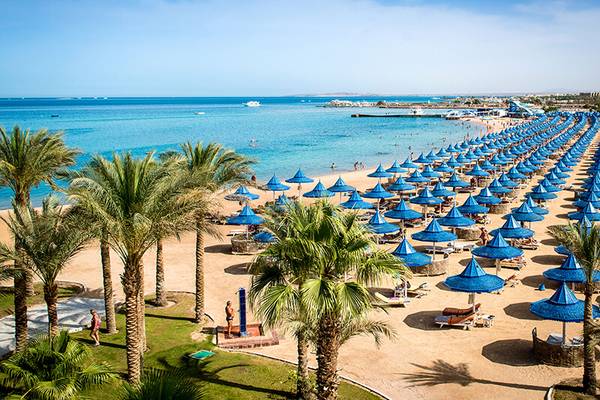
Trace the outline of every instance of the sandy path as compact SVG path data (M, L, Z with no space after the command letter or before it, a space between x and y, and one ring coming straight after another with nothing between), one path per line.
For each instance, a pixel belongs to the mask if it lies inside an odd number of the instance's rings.
M484 396L501 399L540 399L548 386L563 378L580 375L580 370L550 367L535 364L529 355L532 329L536 326L541 337L560 330L559 323L538 320L528 312L528 303L551 295L551 291L539 292L535 290L541 279L542 271L561 262L561 258L556 256L544 227L567 221L556 217L570 211L566 206L573 192L561 191L558 198L550 203L551 213L542 222L533 225L537 238L542 244L538 251L526 251L527 267L519 275L524 283L514 288L507 288L502 295L481 295L477 298L483 303L485 312L497 316L493 328L468 331L432 328L431 319L445 306L466 306L467 294L447 291L440 283L445 277L415 277L412 281L414 285L427 281L432 289L428 296L415 300L406 308L393 309L379 317L390 322L399 334L395 341L387 341L378 350L369 338L356 338L342 348L340 356L341 373L376 388L394 399L444 399L449 398L478 399ZM251 256L235 256L229 253L228 237L221 240L208 237L206 251L207 311L219 321L224 318L222 310L227 299L235 299L237 288L248 285L250 276L245 274L244 264L252 260ZM186 234L181 241L169 240L165 242L166 284L169 290L194 290L194 234ZM60 278L82 283L92 290L101 293L101 280L99 250L95 245L78 255ZM295 343L284 339L279 346L259 349L258 353L279 356L293 361L295 357ZM362 189L372 187L377 181L366 177L369 170L341 174L348 183ZM149 251L145 258L145 287L147 294L154 291L154 251ZM461 272L470 257L468 253L450 256L450 274ZM113 278L116 296L121 299L123 295L119 277L123 267L113 254ZM580 166L575 168L567 183L573 183L583 175ZM503 221L499 215L492 215L489 230L500 226ZM414 385L409 382L407 374L418 374L424 385ZM224 213L234 212L238 207L236 203L223 202ZM571 323L567 331L571 335L580 334L581 325ZM493 120L484 122L496 130L502 128L502 122ZM326 186L335 182L336 176L321 177ZM0 227L0 241L8 238L5 227ZM262 192L260 200L271 199L271 194ZM501 277L512 275L513 270L502 270ZM225 235L232 227L222 226L220 230ZM467 196L460 195L457 202L462 203ZM556 286L546 283L551 289Z

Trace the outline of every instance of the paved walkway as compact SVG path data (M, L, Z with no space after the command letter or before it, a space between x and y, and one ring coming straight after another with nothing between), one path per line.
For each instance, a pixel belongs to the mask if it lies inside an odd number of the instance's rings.
M66 329L71 332L79 331L85 328L91 321L90 309L96 309L100 316L104 317L104 299L74 297L63 301L59 302L57 307L59 320L59 325L60 329ZM48 323L47 309L45 304L28 307L28 325L30 337L47 333ZM15 345L14 331L15 329L15 320L13 315L0 319L0 357L15 349Z

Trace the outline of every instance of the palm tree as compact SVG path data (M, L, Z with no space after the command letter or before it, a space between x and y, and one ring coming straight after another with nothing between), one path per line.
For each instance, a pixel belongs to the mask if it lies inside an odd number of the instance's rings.
M367 285L379 284L385 278L395 274L406 277L410 274L398 258L377 248L368 230L359 222L355 213L345 213L339 208L328 203L319 203L315 206L322 208L322 215L313 228L321 249L314 266L315 270L314 276L305 281L301 293L303 305L313 320L316 328L317 394L319 400L333 400L337 398L338 377L337 372L338 351L345 339L355 333L371 330L378 333L388 334L392 332L386 325L379 322L368 323L367 314L373 310L372 297L367 289ZM352 321L357 321L360 326L352 333ZM353 275L352 280L346 278Z
M20 394L19 398L30 399L64 400L81 398L81 392L92 387L113 381L117 376L106 363L96 364L91 361L91 353L88 346L72 339L66 331L61 331L59 335L53 338L43 336L30 343L25 349L16 353L7 360L0 364L0 370L5 375L4 383Z
M32 134L29 130L23 131L16 125L9 134L0 126L0 185L8 187L14 192L14 205L23 208L30 206L30 190L44 181L54 187L54 178L58 175L67 167L74 164L78 151L67 147L63 140L62 133L49 133L45 128ZM15 334L17 350L23 349L27 340L27 307L26 300L28 283L27 274L17 273L14 278ZM16 265L16 270L22 271L24 266ZM19 248L19 243L15 243L15 247Z
M69 260L83 249L85 245L94 235L90 226L74 208L64 212L55 196L48 196L43 200L41 212L36 211L31 206L24 209L16 208L13 215L8 219L3 219L10 229L15 239L21 246L20 252L13 252L14 260L29 264L35 273L43 283L44 299L46 303L49 323L48 328L48 334L52 337L57 335L59 330L57 310L58 292L57 277L64 268ZM8 254L12 251L4 244L0 244L0 253Z
M317 395L319 399L335 399L337 395L337 354L340 346L349 338L358 334L372 334L378 343L382 335L389 336L394 334L386 323L368 320L367 315L373 308L370 295L366 286L377 283L387 276L396 273L406 277L408 273L398 258L377 249L367 230L358 223L355 214L346 213L325 201L311 206L290 205L283 216L271 220L268 224L279 240L258 257L253 269L260 274L253 280L251 291L251 302L257 305L257 314L262 316L268 325L286 322L295 327L298 340L298 397L302 396L308 385L307 357L308 341L316 342L318 367L317 374ZM347 276L354 276L354 280L348 280Z
M235 151L223 148L221 144L211 143L205 146L201 143L194 144L187 142L181 146L183 153L181 163L185 172L188 176L188 182L194 187L204 190L207 194L203 205L198 209L195 219L196 223L195 280L196 291L195 322L200 322L205 312L204 275L204 238L206 234L218 237L218 232L206 219L208 214L214 207L214 200L209 196L241 182L246 182L250 173L253 161Z
M596 330L593 318L593 301L594 285L593 280L594 272L600 269L600 228L596 225L586 228L582 226L569 224L567 225L552 226L548 228L550 235L567 248L576 257L585 273L586 279L584 289L585 300L583 328L584 346L584 365L583 386L586 394L595 395L597 388L597 383L595 359L595 346L597 342L592 333Z
M168 229L168 221L179 222L186 216L192 220L198 197L195 192L186 189L182 174L173 175L171 170L158 168L151 152L141 159L135 159L129 152L122 155L114 154L111 162L98 155L91 159L86 175L72 179L68 192L70 198L79 207L86 210L98 221L102 221L101 226L106 228L108 243L122 261L124 269L121 279L125 295L126 337L126 346L128 373L128 379L132 384L139 381L141 372L142 354L145 349L143 287L143 268L142 259L147 250L156 242L156 231ZM171 226L172 231L176 231L179 227Z
M204 396L201 388L197 383L186 377L183 372L175 371L168 371L156 369L150 369L145 371L139 384L131 385L125 385L125 393L119 398L122 400L201 400Z
M283 326L292 330L297 341L297 373L296 398L306 400L313 397L308 365L310 326L309 318L301 303L301 291L306 280L314 274L312 258L318 257L321 251L319 243L314 240L314 227L321 209L314 207L308 207L292 202L282 214L272 213L264 224L274 234L276 241L272 244L254 260L250 272L254 275L249 295L250 304L267 327Z

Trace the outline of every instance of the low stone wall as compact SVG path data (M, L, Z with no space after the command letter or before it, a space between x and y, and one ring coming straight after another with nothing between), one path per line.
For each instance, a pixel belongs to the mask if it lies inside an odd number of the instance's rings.
M494 205L489 205L489 212L490 214L503 215L508 214L510 211L510 204L508 203L502 203Z
M232 250L231 248L232 254L257 254L260 248L258 243L251 238L247 238L243 235L232 236L231 240Z
M465 228L458 227L460 228L455 228L455 231L459 239L470 241L475 241L479 239L480 234L480 230L478 228L468 227L463 227Z
M541 363L554 366L573 368L574 367L581 367L583 364L583 346L563 346L559 344L550 344L538 337L536 328L532 329L533 349L533 353L537 360ZM599 352L596 348L596 355L598 356Z
M420 274L430 276L442 275L447 273L449 265L449 262L447 258L443 258L445 259L435 260L430 264L420 267L413 268L413 273Z

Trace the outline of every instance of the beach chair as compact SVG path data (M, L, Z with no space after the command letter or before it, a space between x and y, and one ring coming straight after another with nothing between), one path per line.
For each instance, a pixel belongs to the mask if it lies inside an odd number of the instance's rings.
M461 327L465 330L470 330L474 325L475 312L470 314L455 316L443 315L437 316L434 321L437 325L441 328L445 326L457 327Z
M517 286L520 282L520 281L517 276L517 274L514 274L505 279L505 287L513 287Z
M418 287L414 288L408 288L407 291L407 295L410 296L418 298L422 297L426 295L427 295L430 290L427 282L423 282L425 283L421 283Z
M525 267L526 267L526 261L522 256L517 258L502 260L499 262L500 267L510 268L514 268L518 270L520 270Z
M481 303L478 303L473 306L474 307L462 308L447 307L442 311L442 315L447 316L460 316L467 315L478 312L481 306Z
M374 296L378 301L380 303L384 305L391 306L401 306L405 307L410 301L410 299L401 297L394 297L390 298L386 296L385 296L379 292L374 292Z

